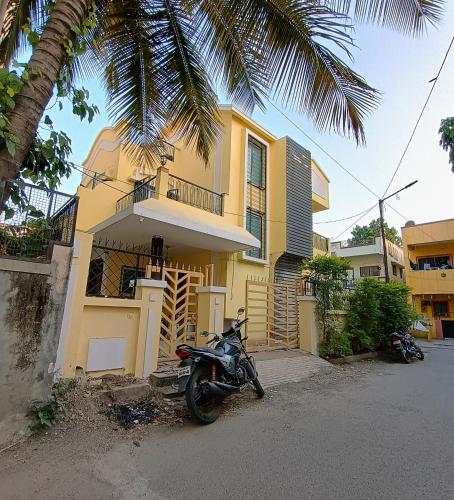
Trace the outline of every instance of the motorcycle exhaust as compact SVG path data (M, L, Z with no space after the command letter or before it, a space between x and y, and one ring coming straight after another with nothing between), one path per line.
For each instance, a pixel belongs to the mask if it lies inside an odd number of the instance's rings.
M231 394L239 391L239 388L231 385L216 381L207 382L210 392L216 397L221 399L225 398Z

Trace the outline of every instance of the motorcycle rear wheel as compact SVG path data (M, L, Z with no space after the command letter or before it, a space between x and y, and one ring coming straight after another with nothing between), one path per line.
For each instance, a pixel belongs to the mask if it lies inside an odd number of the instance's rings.
M404 348L402 348L401 351L402 358L405 363L408 364L411 362L411 356L408 351Z
M206 400L206 398L201 395L201 387L203 383L210 380L210 370L208 366L198 365L191 375L187 385L185 395L188 408L191 415L194 419L197 422L204 425L210 424L217 420L220 414L220 403L213 398Z

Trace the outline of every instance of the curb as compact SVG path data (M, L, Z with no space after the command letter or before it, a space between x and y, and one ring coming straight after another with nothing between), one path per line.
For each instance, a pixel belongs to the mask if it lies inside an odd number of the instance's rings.
M365 360L378 358L382 353L377 351L372 351L374 352L369 352L355 355L347 356L339 358L328 359L329 362L336 365L339 364L349 364Z

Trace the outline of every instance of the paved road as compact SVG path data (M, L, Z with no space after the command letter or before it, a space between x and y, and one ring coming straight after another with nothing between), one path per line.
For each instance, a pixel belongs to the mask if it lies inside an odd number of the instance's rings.
M427 360L409 365L376 363L363 375L352 380L306 389L300 384L282 385L272 398L250 405L233 415L227 415L210 427L198 427L188 424L178 429L152 432L137 448L130 440L115 444L106 454L100 455L94 450L86 455L56 456L53 467L30 468L27 464L0 474L0 498L94 498L206 499L404 499L454 499L454 349L427 349Z

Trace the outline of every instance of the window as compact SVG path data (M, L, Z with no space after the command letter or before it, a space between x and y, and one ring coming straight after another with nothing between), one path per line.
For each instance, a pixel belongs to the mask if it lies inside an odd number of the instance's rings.
M447 265L451 263L451 257L447 255L442 256L424 257L418 257L418 264L419 270L422 270L434 268L439 268Z
M399 268L400 274L400 278L403 279L403 268Z
M266 212L267 202L266 198L267 194L266 189L267 165L267 146L248 134L247 151L246 180L247 181L245 189L246 213L245 228L261 242L261 248L254 249L247 251L245 255L257 259L266 260L267 256L266 239Z
M263 218L262 214L252 212L251 209L248 208L246 212L246 229L262 243L262 247L264 246L263 243L264 237L263 239L264 229ZM265 259L264 252L264 248L254 248L254 249L247 251L247 255L253 257L261 259Z
M433 308L434 316L438 318L441 317L449 317L449 311L448 302L433 302Z
M397 276L397 268L396 264L392 264L392 272L394 276Z
M128 297L132 297L135 289L135 280L141 278L145 277L145 268L137 268L133 267L123 266L121 270L120 284L119 293L121 297L127 296ZM132 281L134 283L132 286Z
M365 277L380 276L380 270L381 270L380 266L366 266L364 267L360 267L360 275L361 277Z
M248 145L248 154L247 177L247 181L251 183L254 186L261 188L265 188L265 176L266 150L266 146L253 138L249 136Z

